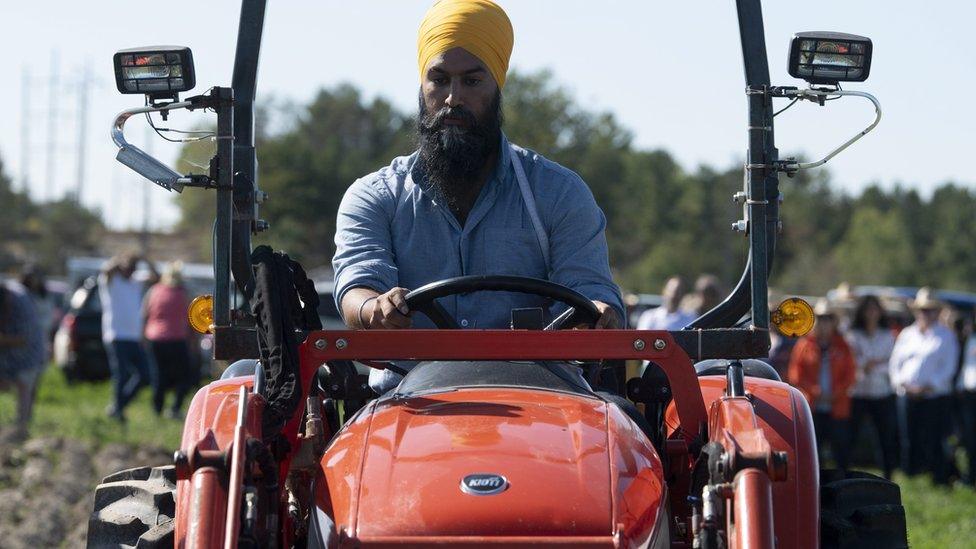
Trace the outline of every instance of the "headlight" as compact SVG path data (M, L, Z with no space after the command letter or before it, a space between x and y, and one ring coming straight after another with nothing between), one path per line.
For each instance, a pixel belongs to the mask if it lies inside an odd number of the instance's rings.
M122 94L145 94L155 98L175 98L178 93L192 89L195 85L195 75L191 50L185 47L173 46L158 46L127 49L117 52L113 58L117 87Z
M789 74L794 77L803 79L812 84L836 84L843 81L857 82L866 80L869 74L873 45L869 38L850 34L830 32L801 32L794 35L791 45L789 60Z

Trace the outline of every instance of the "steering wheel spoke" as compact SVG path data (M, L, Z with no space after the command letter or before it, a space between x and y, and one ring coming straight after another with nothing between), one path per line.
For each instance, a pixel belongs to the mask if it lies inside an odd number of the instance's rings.
M567 304L569 308L544 329L562 329L571 328L581 324L587 324L591 327L595 326L600 314L595 305L583 295L567 287L550 281L527 277L504 275L478 275L452 278L431 283L408 293L405 298L407 306L426 315L440 329L459 329L458 322L435 300L443 297L481 291L500 291L524 293L551 299Z

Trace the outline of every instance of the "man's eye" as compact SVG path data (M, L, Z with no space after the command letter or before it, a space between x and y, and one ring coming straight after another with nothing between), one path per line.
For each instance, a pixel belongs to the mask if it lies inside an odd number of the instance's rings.
M431 82L439 86L444 85L448 82L446 78L438 77L432 79L431 78Z
M475 78L470 78L466 79L465 84L469 86L473 86L478 85L481 81L481 79Z

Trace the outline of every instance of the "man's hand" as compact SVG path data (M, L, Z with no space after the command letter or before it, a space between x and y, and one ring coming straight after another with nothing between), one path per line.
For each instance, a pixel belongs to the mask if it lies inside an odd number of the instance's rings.
M913 397L923 397L928 395L932 392L932 388L926 385L905 384L905 391L906 395Z
M405 288L397 287L377 296L363 306L361 318L365 321L365 329L401 329L410 328L412 323L411 312L405 303L405 295L410 291Z
M597 322L596 321L595 329L615 329L620 328L622 324L619 316L614 308L607 304L599 301L593 301L593 303L599 311L601 315Z

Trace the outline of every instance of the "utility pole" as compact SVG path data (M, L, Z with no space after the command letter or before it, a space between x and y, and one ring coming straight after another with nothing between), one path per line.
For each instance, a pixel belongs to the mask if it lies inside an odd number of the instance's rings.
M22 68L21 124L20 149L21 154L20 163L20 190L25 193L29 192L30 185L29 180L31 153L30 138L30 113L31 109L30 104L31 91L30 86L31 76L28 68L25 64Z
M58 53L55 49L51 56L51 70L48 94L49 99L47 147L45 191L46 196L41 199L53 201L55 197L55 184L56 179L58 118L57 114L59 95L59 60Z
M84 188L85 176L87 118L88 110L89 90L92 80L90 66L90 61L86 59L79 87L77 122L77 127L78 133L77 137L76 180L75 201L80 204L82 201L82 193Z

